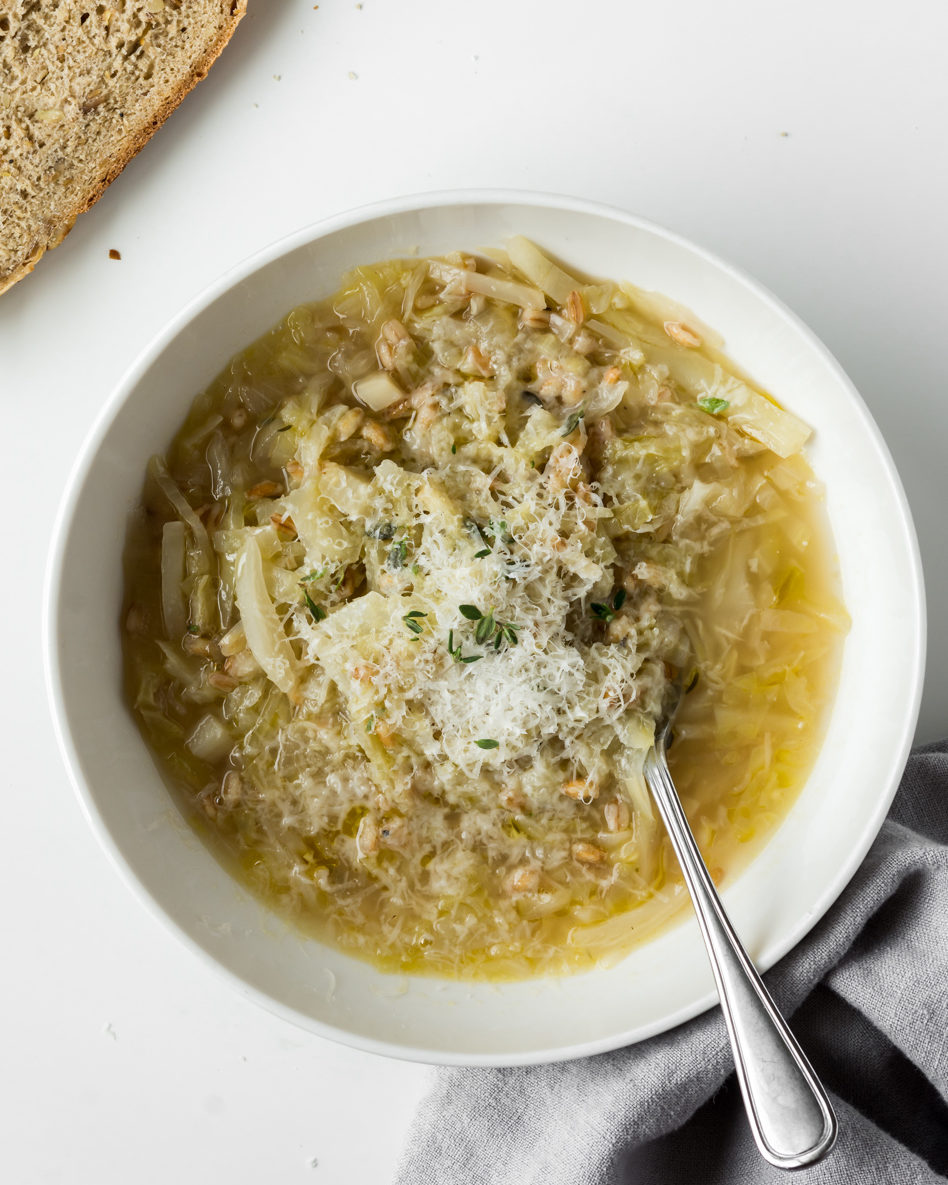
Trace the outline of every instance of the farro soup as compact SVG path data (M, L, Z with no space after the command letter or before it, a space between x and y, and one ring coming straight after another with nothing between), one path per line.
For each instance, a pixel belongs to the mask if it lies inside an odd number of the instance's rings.
M643 782L642 765L671 682L690 687L677 727L671 765L700 846L716 881L733 874L774 828L804 783L818 751L847 628L820 490L803 452L810 430L734 369L714 333L672 302L622 283L575 278L521 237L502 250L356 267L333 298L302 306L235 358L196 402L165 456L152 459L126 547L125 653L128 697L143 734L181 807L233 874L300 927L383 968L456 977L511 978L581 969L619 957L669 920L686 900L677 865Z

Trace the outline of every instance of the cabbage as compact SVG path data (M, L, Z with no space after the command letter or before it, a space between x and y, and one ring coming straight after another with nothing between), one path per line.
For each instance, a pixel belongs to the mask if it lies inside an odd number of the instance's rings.
M465 293L477 293L497 300L527 308L542 308L545 303L543 295L538 289L529 287L512 280L504 279L438 263L430 265L431 274L449 288Z
M199 721L185 743L187 747L195 756L209 764L218 762L227 756L233 746L234 738L227 728L212 714L205 714Z
M212 551L206 530L177 485L171 478L163 459L154 456L149 463L149 472L168 499L175 511L190 530L196 545L200 551L207 559L209 568Z
M186 528L181 521L164 523L162 531L161 556L161 595L162 615L167 638L174 641L180 640L187 626L187 612L183 589L185 569Z
M566 305L570 292L582 287L578 282L550 260L531 242L522 236L514 236L507 240L507 252L511 263L533 284L549 296L557 304L561 306ZM542 301L533 303L543 306Z
M257 662L272 682L283 692L292 696L296 691L298 677L296 659L267 591L260 548L255 537L249 534L244 543L237 564L235 585L236 601L246 636L248 646Z

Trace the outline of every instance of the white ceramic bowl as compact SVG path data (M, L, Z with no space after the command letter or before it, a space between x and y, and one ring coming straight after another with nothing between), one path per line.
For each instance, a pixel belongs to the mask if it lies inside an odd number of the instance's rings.
M414 252L435 253L501 244L512 233L524 233L580 270L633 282L676 298L724 335L730 356L817 430L810 460L824 482L852 628L846 644L839 693L821 756L797 803L764 850L724 894L726 905L757 964L765 969L793 947L840 894L876 835L895 791L912 736L921 688L924 618L920 562L907 504L891 459L864 404L828 352L788 310L752 280L693 244L630 215L570 199L491 191L406 198L331 219L281 241L236 267L185 309L155 340L120 383L82 450L63 505L52 553L47 608L48 681L63 753L89 821L130 885L188 945L246 995L306 1029L369 1050L433 1063L514 1064L573 1057L616 1048L668 1029L714 1004L714 984L691 916L607 971L500 986L391 976L301 936L259 904L224 872L178 815L122 698L119 618L122 593L121 551L127 513L139 495L147 458L167 445L192 399L232 356L301 302L329 294L349 266Z

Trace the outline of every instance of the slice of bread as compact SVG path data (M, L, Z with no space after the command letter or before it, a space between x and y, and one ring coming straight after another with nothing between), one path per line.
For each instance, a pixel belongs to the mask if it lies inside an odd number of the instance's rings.
M0 0L0 294L28 273L46 250L59 244L79 214L90 207L194 85L204 77L244 14L247 0L43 0Z

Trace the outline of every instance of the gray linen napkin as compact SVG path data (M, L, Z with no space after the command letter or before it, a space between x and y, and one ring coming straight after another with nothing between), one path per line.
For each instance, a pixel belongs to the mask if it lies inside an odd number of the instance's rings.
M833 1098L841 1129L836 1148L822 1164L794 1173L795 1180L813 1185L923 1185L948 1175L948 740L913 752L890 816L849 887L817 927L765 977L784 1015L795 1015L794 1029ZM716 1008L669 1033L625 1049L579 1061L520 1069L442 1069L415 1119L396 1185L676 1185L756 1185L786 1179L760 1159L745 1123L720 1009Z

